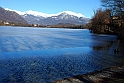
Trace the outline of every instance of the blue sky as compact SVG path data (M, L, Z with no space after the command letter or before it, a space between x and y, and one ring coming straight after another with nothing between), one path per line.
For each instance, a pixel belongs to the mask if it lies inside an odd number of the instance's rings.
M99 8L100 8L100 0L0 0L0 6L4 8L7 8L20 11L24 12L25 11L31 10L45 13L52 14L58 13L64 11L72 11L77 13L81 13L85 16L91 18L92 15L93 17L93 10L95 10Z

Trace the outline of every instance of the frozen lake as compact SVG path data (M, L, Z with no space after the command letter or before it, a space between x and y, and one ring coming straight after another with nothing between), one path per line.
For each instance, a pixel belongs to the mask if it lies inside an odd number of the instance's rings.
M124 57L122 53L121 52L118 54L114 54L113 50L118 47L118 43L116 40L116 36L110 35L104 35L92 34L86 29L70 29L50 28L39 28L19 27L10 27L0 26L0 83L32 83L46 83L63 78L72 76L80 74L83 74L94 71L94 70L98 70L112 66L121 65L124 63ZM98 50L92 48L95 46L105 46L108 45L110 46L106 49Z

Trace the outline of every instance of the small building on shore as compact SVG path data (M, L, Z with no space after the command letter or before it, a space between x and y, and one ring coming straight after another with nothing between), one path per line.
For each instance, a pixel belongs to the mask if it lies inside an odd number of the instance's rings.
M11 24L8 22L4 22L5 25Z

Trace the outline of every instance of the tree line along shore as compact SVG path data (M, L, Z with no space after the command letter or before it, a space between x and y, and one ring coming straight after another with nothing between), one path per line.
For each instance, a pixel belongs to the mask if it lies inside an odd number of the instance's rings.
M101 34L101 33L104 34L114 34L118 35L119 40L120 39L124 39L124 0L101 0L102 6L102 8L97 9L99 10L94 11L94 15L91 20L91 21L88 25L90 30L92 31L90 32Z

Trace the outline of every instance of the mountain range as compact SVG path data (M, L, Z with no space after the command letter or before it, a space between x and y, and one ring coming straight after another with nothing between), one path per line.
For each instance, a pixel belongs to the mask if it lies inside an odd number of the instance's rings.
M52 16L45 17L40 15L41 16L37 15L29 14L30 13L26 14L26 13L20 16L22 16L29 24L33 24L36 23L34 24L47 25L54 25L60 23L70 23L79 25L83 24L87 24L85 23L89 22L89 18L85 18L83 15L80 17L73 14L67 13L72 11L65 11L58 14L55 14Z
M0 21L3 22L1 21L7 22L20 23L27 24L27 20L26 22L25 19L19 15L19 14L14 11L5 10L4 8L0 7Z
M33 24L46 25L55 25L61 23L69 23L73 24L80 25L88 23L90 19L85 17L85 16L80 13L76 13L71 11L65 11L55 14L47 14L40 12L30 10L25 12L18 11L16 10L12 10L7 8L3 9L2 7L2 11L3 10L9 13L10 14L6 14L9 16L6 17L9 18L12 16L15 16L15 20L14 17L12 17L14 18L10 20L14 22L15 22L20 22L20 20L23 20L24 23L26 23L26 20L29 24ZM21 18L18 18L18 21L17 20L16 16L17 17L19 17ZM4 14L2 14L4 15L6 15ZM5 17L7 16L3 16ZM1 20L1 16L0 18ZM20 16L17 16L18 15Z

